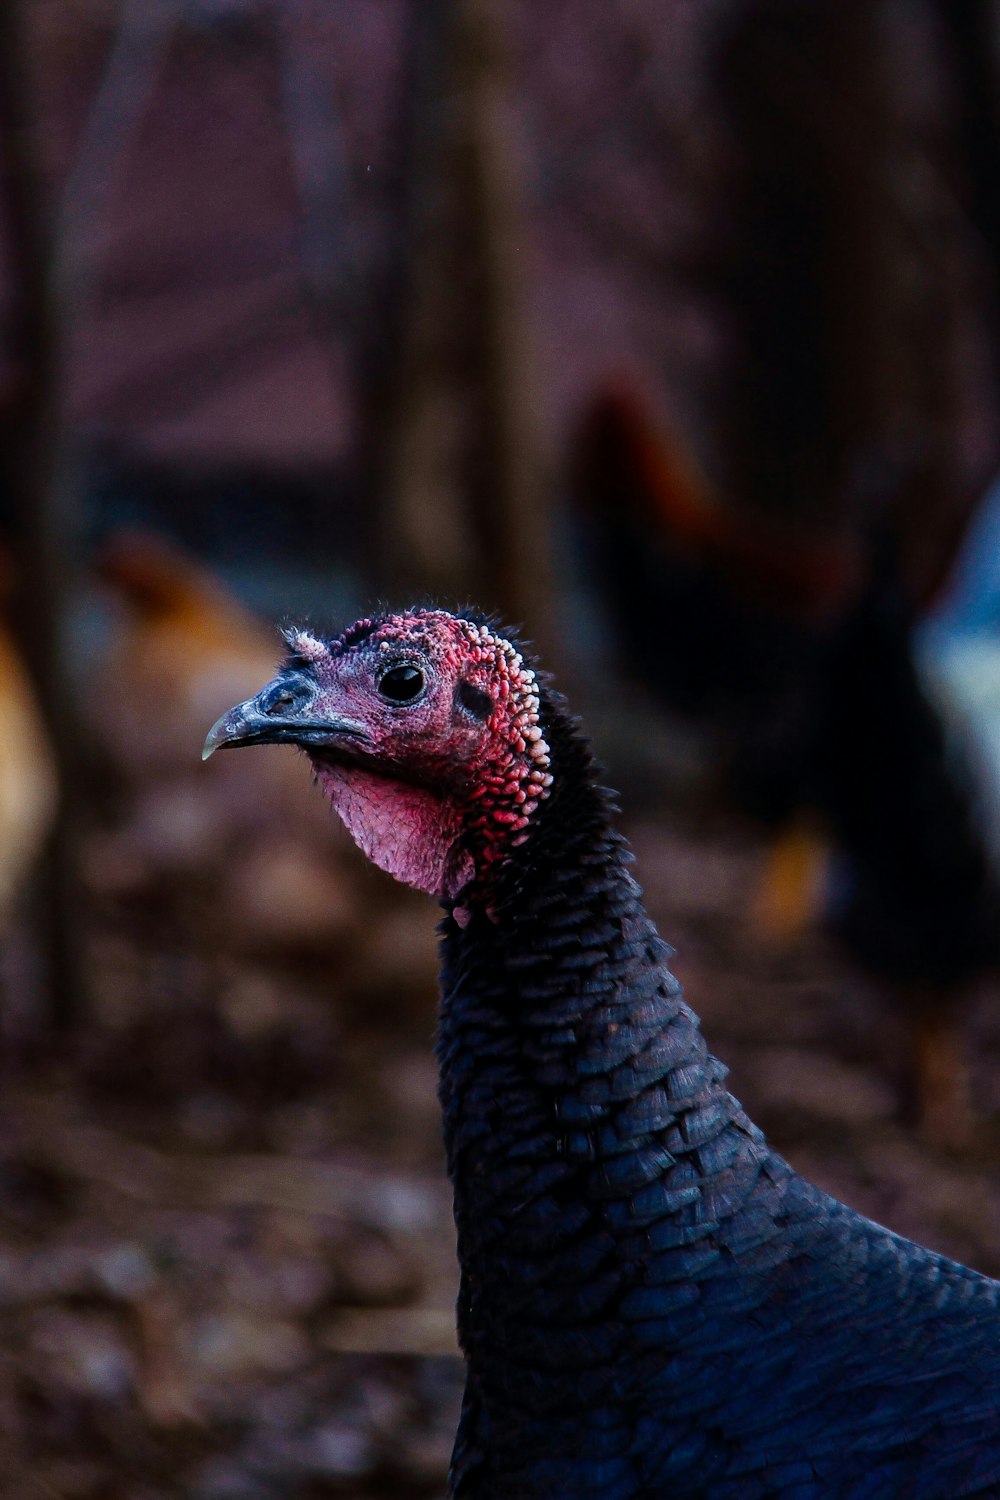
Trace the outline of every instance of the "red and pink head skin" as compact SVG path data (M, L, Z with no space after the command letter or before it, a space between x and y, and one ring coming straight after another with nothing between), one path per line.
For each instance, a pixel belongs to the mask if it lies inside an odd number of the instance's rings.
M252 699L223 716L209 734L205 750L266 742L294 742L308 751L320 783L358 845L372 861L402 881L453 905L456 920L467 922L476 890L488 897L491 873L527 838L533 817L552 786L548 748L539 723L540 706L535 674L516 647L489 625L439 610L415 610L359 621L336 639L326 641L303 629L285 632L291 655L277 678Z

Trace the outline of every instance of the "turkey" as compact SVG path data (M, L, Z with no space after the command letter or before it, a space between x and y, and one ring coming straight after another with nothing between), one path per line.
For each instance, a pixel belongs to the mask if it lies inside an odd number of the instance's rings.
M670 951L653 929L585 739L516 639L483 617L417 609L363 620L335 639L290 631L289 654L275 679L213 726L204 749L288 742L304 748L321 786L364 852L385 870L441 900L440 1095L462 1270L458 1320L468 1379L449 1488L458 1500L859 1500L1000 1496L1000 1284L899 1237L820 1192L773 1152L732 1095L668 966Z

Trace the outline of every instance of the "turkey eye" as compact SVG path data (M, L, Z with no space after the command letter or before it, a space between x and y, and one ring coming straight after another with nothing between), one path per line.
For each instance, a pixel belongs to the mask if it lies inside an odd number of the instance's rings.
M378 689L382 696L392 702L399 703L409 702L416 698L424 687L424 674L417 668L411 665L401 665L388 669L379 680Z

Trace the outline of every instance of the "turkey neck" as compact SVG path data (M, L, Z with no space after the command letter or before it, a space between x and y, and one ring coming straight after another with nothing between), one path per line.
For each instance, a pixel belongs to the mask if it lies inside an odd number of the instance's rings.
M650 1250L685 1249L714 1227L713 1187L722 1184L729 1214L752 1185L762 1140L722 1085L726 1070L707 1052L695 1018L667 966L670 951L657 935L629 870L632 854L610 824L611 800L596 784L589 754L570 726L558 716L545 727L553 747L554 795L544 807L518 872L510 871L489 915L480 907L463 930L448 916L443 924L440 1089L463 1276L458 1329L480 1391L509 1406L565 1403L557 1375L572 1372L572 1402L589 1390L595 1404L613 1381L628 1297L641 1297ZM687 1290L681 1273L673 1293L657 1287L657 1317L685 1304Z

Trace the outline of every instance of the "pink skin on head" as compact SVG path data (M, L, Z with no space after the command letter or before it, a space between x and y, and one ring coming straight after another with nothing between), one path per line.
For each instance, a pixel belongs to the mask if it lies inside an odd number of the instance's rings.
M373 770L344 761L316 760L317 777L364 854L399 880L451 902L524 841L531 817L551 787L548 750L538 724L539 703L534 674L514 647L487 627L438 611L400 613L376 623L361 621L328 647L304 631L288 635L293 651L307 660L320 690L313 711L345 714L365 731L364 753L378 768ZM417 702L388 703L377 688L382 673L401 664L416 666L424 675L425 687ZM467 920L466 908L457 907L456 917Z

